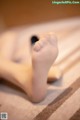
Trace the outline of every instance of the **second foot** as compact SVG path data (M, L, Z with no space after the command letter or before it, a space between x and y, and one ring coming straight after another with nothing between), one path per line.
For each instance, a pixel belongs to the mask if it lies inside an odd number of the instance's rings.
M49 71L48 76L47 82L50 83L55 82L53 81L60 80L62 77L62 70L57 66L52 66Z

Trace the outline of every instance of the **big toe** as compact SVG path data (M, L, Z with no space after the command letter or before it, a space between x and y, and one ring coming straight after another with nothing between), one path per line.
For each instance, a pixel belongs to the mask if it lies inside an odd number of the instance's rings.
M40 35L40 40L36 42L33 48L35 51L38 51L45 46L51 45L52 47L54 45L56 48L57 44L57 38L55 34L50 32L50 33L42 35L41 37Z
M46 43L45 40L42 40L46 38L43 38L41 39L37 42L35 44L33 48L33 50L38 51L42 48L43 48Z

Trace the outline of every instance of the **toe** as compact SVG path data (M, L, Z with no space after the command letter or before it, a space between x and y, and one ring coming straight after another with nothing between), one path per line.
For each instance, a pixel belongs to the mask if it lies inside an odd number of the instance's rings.
M41 39L42 40L43 40L45 44L48 43L54 45L58 44L57 43L57 38L55 34L56 33L50 32L48 33L47 33L40 37Z
M40 37L40 40L37 42L35 44L33 48L35 51L38 51L46 45L47 41L46 42L46 37Z
M43 42L42 41L38 41L38 43L37 41L33 48L35 51L39 51L43 46Z
M39 51L40 50L40 46L38 42L37 41L33 47L34 52L35 51Z

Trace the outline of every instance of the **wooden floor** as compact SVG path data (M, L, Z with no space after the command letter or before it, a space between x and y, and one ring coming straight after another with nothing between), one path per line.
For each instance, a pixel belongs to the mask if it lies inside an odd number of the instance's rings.
M15 29L14 28L13 32L17 32L20 29L20 31L26 31L28 40L31 35L46 32L51 31L55 31L58 37L59 51L59 55L56 61L55 65L57 65L63 72L63 77L59 80L49 85L48 86L48 91L45 100L37 104L34 104L29 101L28 101L27 97L24 92L15 86L14 86L11 84L10 84L3 82L0 85L0 112L7 112L8 114L8 120L52 120L79 120L80 118L80 18L73 18L71 19L66 19L62 21L51 22L49 23L36 25L29 28L26 28L26 26L23 28Z

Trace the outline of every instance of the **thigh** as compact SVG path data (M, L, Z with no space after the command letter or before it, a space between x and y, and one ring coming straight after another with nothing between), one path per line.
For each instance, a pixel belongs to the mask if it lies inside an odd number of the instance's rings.
M11 60L13 59L13 55L15 51L16 47L16 41L17 43L16 38L16 34L14 32L10 31L3 33L0 35L0 54L5 58Z

